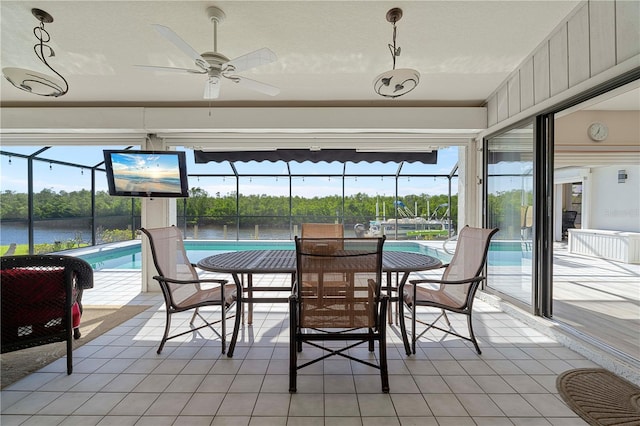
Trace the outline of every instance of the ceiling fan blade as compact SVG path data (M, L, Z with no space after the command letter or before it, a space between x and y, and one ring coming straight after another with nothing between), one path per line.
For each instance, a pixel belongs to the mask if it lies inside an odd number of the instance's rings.
M156 66L142 65L133 65L137 68L146 69L156 71L175 72L199 74L204 74L207 72L203 70L189 69L185 68L167 67Z
M194 60L196 64L204 69L208 69L209 66L205 59L192 47L187 43L171 29L168 27L157 24L152 24L153 27L165 38Z
M257 91L271 96L275 96L280 93L280 89L274 86L244 77L237 76L233 76L231 81L249 89Z
M276 54L268 48L263 48L233 59L226 63L225 66L233 66L233 72L239 72L256 67L274 62L277 60Z
M220 92L220 78L209 78L205 84L204 99L218 99Z

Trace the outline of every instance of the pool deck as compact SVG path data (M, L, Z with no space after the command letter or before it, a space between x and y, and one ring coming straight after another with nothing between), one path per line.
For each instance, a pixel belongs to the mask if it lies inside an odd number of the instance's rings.
M329 359L300 371L298 393L288 393L288 308L286 304L260 304L255 307L253 325L242 328L234 357L221 356L219 339L204 330L169 342L160 356L156 351L164 326L164 305L160 293L141 293L140 271L105 271L95 273L95 288L84 293L84 305L151 305L149 309L74 351L74 373L67 377L64 357L1 391L1 424L6 425L32 424L87 425L326 425L582 425L587 424L568 408L556 392L555 381L560 373L573 368L598 367L578 346L549 335L544 329L550 327L548 321L527 317L513 310L506 312L483 296L475 305L474 324L483 354L479 355L464 341L434 331L419 341L417 355L406 356L396 325L387 333L391 393L380 393L380 379L376 371L344 359ZM265 275L257 277L262 285L282 285L289 276ZM174 317L174 327L187 327L189 313ZM464 320L455 318L454 327L466 328ZM315 353L314 349L305 347L302 357ZM371 356L364 350L355 350L358 355Z

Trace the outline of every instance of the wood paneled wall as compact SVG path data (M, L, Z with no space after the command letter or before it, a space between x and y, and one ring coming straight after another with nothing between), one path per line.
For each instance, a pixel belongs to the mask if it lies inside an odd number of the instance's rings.
M535 106L628 60L635 60L640 67L640 0L589 0L579 6L518 68L486 101L488 126L494 126Z

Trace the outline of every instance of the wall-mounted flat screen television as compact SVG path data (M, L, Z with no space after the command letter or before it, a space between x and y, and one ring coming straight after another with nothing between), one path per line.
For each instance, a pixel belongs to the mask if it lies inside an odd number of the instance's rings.
M188 186L185 151L152 151L118 150L104 150L105 167L110 195L115 196L142 197L188 197Z

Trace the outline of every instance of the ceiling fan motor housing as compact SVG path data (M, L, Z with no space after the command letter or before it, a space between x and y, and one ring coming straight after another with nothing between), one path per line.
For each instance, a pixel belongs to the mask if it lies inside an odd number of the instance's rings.
M222 65L230 61L228 58L222 54L217 52L206 52L201 54L202 58L205 59L209 66L213 68L221 69Z

